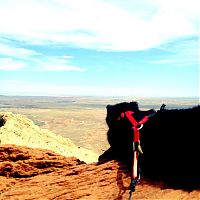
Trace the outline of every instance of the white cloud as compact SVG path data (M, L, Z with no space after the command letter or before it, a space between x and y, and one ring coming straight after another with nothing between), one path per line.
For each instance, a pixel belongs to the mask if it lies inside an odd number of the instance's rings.
M25 67L26 65L26 63L20 61L16 61L10 58L0 58L0 70L9 71L13 71L21 69Z
M157 59L149 61L149 63L154 64L160 64L158 65L167 64L174 64L173 66L187 67L191 67L191 66L195 67L199 67L199 54L198 56L199 50L199 46L196 39L186 38L185 40L183 39L179 42L171 43L161 46L161 50L163 51L167 51L169 55L159 56L158 59Z
M12 58L8 57L0 58L0 72L1 70L8 71L19 70L24 69L28 71L69 71L80 72L84 72L87 70L81 67L71 65L69 59L73 58L71 57L73 56L47 56L43 55L40 57L35 57L37 58L30 57L25 59L25 60L20 59L19 60L20 56L16 59L17 58Z
M0 20L0 30L1 34L34 44L44 44L60 43L85 48L104 50L122 51L127 50L142 50L154 47L171 40L190 35L198 34L198 26L197 28L199 8L198 7L198 0L170 0L166 1L154 0L145 0L138 3L129 0L125 1L113 0L104 1L96 0L53 0L47 1L43 0L39 1L29 0L9 0L0 2Z
M5 57L0 58L0 70L21 70L22 68L27 70L38 71L71 71L82 72L86 70L82 68L77 66L73 66L70 62L70 61L73 57L69 55L61 56L47 56L32 50L25 48L20 48L15 46L17 45L13 44L10 44L9 40L0 40L0 55L5 56Z
M74 57L71 56L62 56L62 58L70 59Z
M199 59L192 59L185 57L187 58L181 57L183 58L176 57L178 58L172 57L168 59L164 59L152 60L147 63L149 63L157 65L169 65L173 64L173 68L174 66L179 67L192 67L190 66L196 67L198 65L199 61Z
M10 44L11 45L4 43L0 43L0 54L3 55L10 56L14 57L21 58L25 59L30 56L40 55L40 54L32 50L27 49L23 48L16 47Z
M35 59L32 61L35 68L35 70L40 71L69 71L82 72L87 71L84 68L76 66L73 66L70 62L70 58L71 60L72 56L44 56L40 59Z
M64 65L59 64L43 63L41 64L40 65L40 70L43 71L72 71L79 72L83 72L86 70L80 67L73 66L62 64Z

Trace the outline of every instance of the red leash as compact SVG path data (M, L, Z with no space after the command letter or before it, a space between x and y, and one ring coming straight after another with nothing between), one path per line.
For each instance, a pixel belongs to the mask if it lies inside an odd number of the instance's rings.
M121 115L118 119L119 121L122 117L123 118L126 116L131 123L132 123L133 133L134 138L133 141L133 154L134 152L133 162L131 178L132 179L131 184L131 188L129 200L130 198L131 200L132 192L135 191L135 187L138 182L140 179L140 175L139 171L138 162L139 151L140 151L138 147L139 147L140 139L140 134L139 130L142 128L144 123L148 121L149 117L147 116L146 116L141 120L138 123L133 116L134 112L132 111L127 111L123 113L121 113Z

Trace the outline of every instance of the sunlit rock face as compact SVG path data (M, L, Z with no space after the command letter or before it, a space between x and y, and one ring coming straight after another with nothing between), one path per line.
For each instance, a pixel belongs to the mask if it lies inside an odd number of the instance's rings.
M91 151L81 147L76 146L70 139L63 137L52 132L47 129L43 129L36 125L29 119L26 116L18 114L14 114L10 112L0 112L0 144L13 144L36 148L41 148L51 150L57 153L67 157L74 156L87 163L96 162L98 159L98 155Z

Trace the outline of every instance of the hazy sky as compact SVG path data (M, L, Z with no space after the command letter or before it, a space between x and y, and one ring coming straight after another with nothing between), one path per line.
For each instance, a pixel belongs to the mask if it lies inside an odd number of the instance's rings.
M199 97L199 15L199 0L81 0L0 0L0 94L5 95L81 95L142 96L153 97L174 96Z

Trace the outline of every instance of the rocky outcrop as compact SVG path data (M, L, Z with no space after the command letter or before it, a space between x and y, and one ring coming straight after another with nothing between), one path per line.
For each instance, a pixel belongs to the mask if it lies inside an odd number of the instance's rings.
M46 129L42 129L34 124L31 120L22 115L18 114L14 114L10 112L0 112L0 144L12 144L21 145L34 148L41 148L51 150L56 153L60 154L67 157L74 156L87 163L94 162L98 160L98 155L89 150L81 147L77 147L70 139L59 136L52 132Z
M59 200L87 199L91 200L106 199L113 200L128 199L129 193L130 177L128 172L124 166L114 161L110 161L102 164L97 163L87 164L73 157L67 158L49 151L40 149L34 149L20 146L8 145L0 145L0 199L3 200L11 199L20 200L29 199L33 200L44 199ZM181 190L175 190L168 187L161 183L150 182L142 180L137 186L136 190L133 194L132 199L189 199L200 199L200 190L195 190L190 192Z

